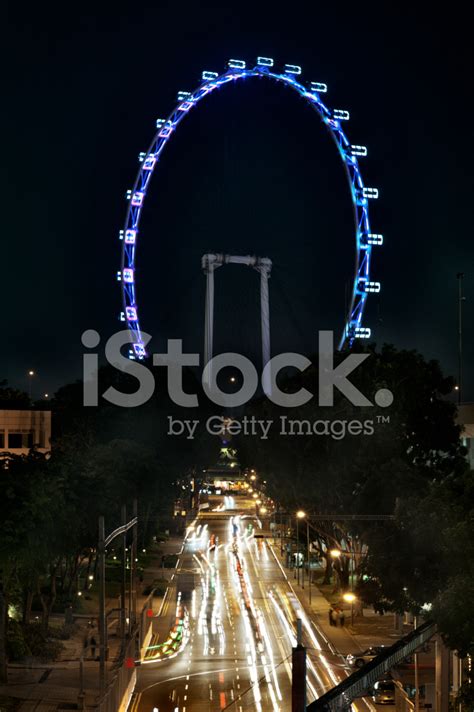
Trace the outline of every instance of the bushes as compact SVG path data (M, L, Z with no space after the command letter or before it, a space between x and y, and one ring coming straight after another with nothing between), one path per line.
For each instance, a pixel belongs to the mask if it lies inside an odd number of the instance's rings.
M24 635L25 641L29 648L32 656L44 661L51 661L57 658L64 648L63 644L58 640L50 639L49 635L45 633L40 624L30 624L24 627Z
M48 631L48 638L56 640L67 640L71 638L71 636L79 630L79 626L76 624L67 624L61 627L50 627Z
M8 659L12 661L16 661L24 659L26 657L31 655L30 649L25 641L23 627L17 621L10 620L8 624L7 639L6 647Z
M31 624L24 626L14 621L9 622L7 637L7 652L9 660L14 661L20 661L27 657L34 657L43 662L47 662L56 660L64 648L59 639L67 639L70 635L72 631L66 631L66 629L56 629L45 634L40 624Z

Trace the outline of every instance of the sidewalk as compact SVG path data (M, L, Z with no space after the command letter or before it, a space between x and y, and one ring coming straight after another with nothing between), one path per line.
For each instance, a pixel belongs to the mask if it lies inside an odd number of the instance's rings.
M311 583L311 604L309 600L309 589L307 577L304 582L304 589L294 578L294 569L290 570L285 565L285 557L281 555L279 541L274 544L269 544L287 579L311 620L315 622L326 638L332 644L336 651L344 656L355 651L361 651L372 645L392 645L402 636L395 631L394 618L392 614L381 616L368 608L364 608L363 617L355 617L354 627L351 626L351 606L341 601L341 605L345 616L345 627L331 626L329 622L330 603L315 583Z
M89 619L97 616L93 614L74 616L77 630L69 640L62 641L65 648L56 662L40 663L27 661L8 666L8 685L0 685L0 696L15 698L21 701L18 712L57 712L63 710L77 709L78 695L80 688L79 668L81 655L84 649L84 641L90 633L88 626ZM162 576L169 580L174 572L174 568L161 568L161 555L178 552L182 544L182 537L174 537L160 544L154 559L144 572L143 580L137 587L137 615L139 615L148 597L142 593L144 589ZM99 662L93 659L90 649L84 657L84 686L86 707L90 707L97 703L99 695ZM108 620L108 636L109 660L107 664L107 671L109 676L119 656L121 644L117 629L118 625L117 614L112 614ZM157 595L150 600L155 614L161 605L162 597ZM106 599L106 610L110 611L117 606L117 597ZM64 616L52 616L51 623L60 625L64 623ZM94 632L97 643L96 655L98 655L99 636L96 627Z

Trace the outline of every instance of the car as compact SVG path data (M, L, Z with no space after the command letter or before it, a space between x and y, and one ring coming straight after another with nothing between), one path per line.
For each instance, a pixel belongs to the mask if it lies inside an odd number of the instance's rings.
M383 704L391 705L395 704L395 683L391 680L380 680L374 684L372 698L374 703L382 705Z
M350 667L360 668L363 667L366 663L371 661L378 655L385 650L385 646L371 646L362 652L347 655L346 660Z

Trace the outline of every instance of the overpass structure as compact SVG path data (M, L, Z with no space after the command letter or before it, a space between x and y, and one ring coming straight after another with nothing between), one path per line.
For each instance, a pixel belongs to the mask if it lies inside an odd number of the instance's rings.
M356 671L307 707L307 712L350 712L352 700L366 695L376 682L393 667L402 662L436 634L437 629L435 624L429 621L424 623L369 662L361 669Z

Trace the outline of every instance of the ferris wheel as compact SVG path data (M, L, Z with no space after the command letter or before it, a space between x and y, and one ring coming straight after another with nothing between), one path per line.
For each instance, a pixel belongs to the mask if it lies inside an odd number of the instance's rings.
M147 195L153 173L168 142L176 131L180 123L206 96L230 83L253 77L261 77L285 84L295 90L316 111L335 143L344 164L353 205L356 253L354 275L350 304L339 344L340 349L347 345L351 346L355 339L366 339L371 337L371 330L363 324L362 319L368 295L380 292L380 282L371 280L370 272L372 249L383 244L383 238L381 234L371 232L369 216L369 202L378 198L378 189L364 185L359 166L359 158L367 156L367 149L364 145L351 144L342 127L350 118L349 110L341 109L329 109L320 97L327 93L327 84L312 81L303 83L301 78L302 70L300 66L287 64L278 69L272 58L258 57L254 66L248 67L246 61L234 59L229 60L227 70L222 74L212 71L203 71L200 84L193 92L179 91L177 97L178 103L167 118L156 120L156 132L148 150L139 154L140 165L133 188L127 191L128 206L124 228L120 233L122 244L122 257L121 268L116 277L121 283L123 308L121 319L126 322L131 336L130 358L142 360L147 354L141 330L136 295L137 276L136 271L136 252L141 214Z

